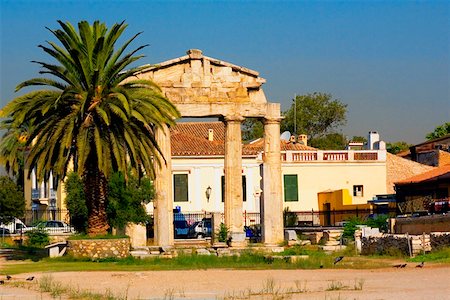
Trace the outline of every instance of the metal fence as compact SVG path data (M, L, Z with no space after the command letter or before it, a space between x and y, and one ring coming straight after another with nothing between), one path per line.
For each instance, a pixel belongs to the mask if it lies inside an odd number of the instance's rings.
M44 221L48 221L52 220L61 221L70 224L70 216L68 210L58 209L48 209L46 210L26 210L24 217L20 219L28 226L34 225L39 222Z
M370 218L378 214L385 214L395 218L397 212L395 208L387 208L382 211L375 211L367 209L338 210L306 211L290 211L284 213L284 223L285 227L300 226L340 226L353 217L357 217L363 220ZM42 221L48 221L52 220L61 221L70 224L69 210L56 209L52 210L48 209L46 210L26 210L24 218L20 218L27 226L32 226ZM189 226L205 218L212 218L213 212L184 212L182 213L174 213L174 221L186 221ZM261 216L259 212L249 212L245 211L242 213L244 226L249 226L260 225L262 221ZM221 212L221 222L224 223L224 214Z
M376 217L378 215L387 215L390 217L394 217L398 214L396 208L386 208L381 211L375 211L371 209L356 209L338 210L334 209L330 210L314 211L315 210L307 211L290 211L284 213L284 223L285 227L300 226L342 226L346 222L352 218L358 218L362 220L365 220Z

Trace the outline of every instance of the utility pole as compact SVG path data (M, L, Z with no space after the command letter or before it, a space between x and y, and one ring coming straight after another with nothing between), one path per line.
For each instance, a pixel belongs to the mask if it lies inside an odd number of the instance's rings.
M294 94L294 100L293 98L294 104L294 136L297 136L296 118L296 94Z

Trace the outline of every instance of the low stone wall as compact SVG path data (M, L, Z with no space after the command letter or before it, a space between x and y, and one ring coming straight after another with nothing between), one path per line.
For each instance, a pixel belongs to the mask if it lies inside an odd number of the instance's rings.
M360 240L361 246L360 250L362 255L381 254L393 255L397 254L412 255L414 256L425 252L429 252L444 247L450 247L450 233L436 233L415 235L403 234L383 234L365 237L361 237L360 233L356 232L355 237L356 241Z
M118 239L97 239L75 240L68 240L68 246L67 253L72 256L78 258L87 258L96 259L113 257L116 258L127 258L130 254L130 242L129 238L122 238Z
M361 237L361 254L364 255L381 254L392 255L400 253L407 255L409 255L409 250L407 237L403 235L383 235L379 236Z
M439 249L441 248L450 246L450 232L446 232L444 233L432 233L430 236L430 242L432 249Z
M434 215L418 217L398 218L395 219L395 223L393 227L394 232L398 234L406 233L413 234L418 234L436 232L450 232L450 215L448 214L446 215Z

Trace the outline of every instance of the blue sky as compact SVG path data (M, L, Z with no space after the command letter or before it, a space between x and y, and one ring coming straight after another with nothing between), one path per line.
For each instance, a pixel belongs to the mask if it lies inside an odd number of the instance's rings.
M109 25L124 20L130 25L124 35L128 37L137 32L144 31L134 45L151 44L142 52L147 56L141 60L141 64L152 64L184 55L188 48L202 49L204 54L258 71L267 81L263 88L270 102L281 102L283 111L288 108L294 95L312 92L327 92L348 105L347 125L341 129L348 136L365 135L371 130L378 130L385 141L391 142L403 140L412 143L418 143L437 126L450 121L450 1L444 1L136 1L48 1L1 0L0 101L1 107L15 96L14 88L20 82L38 75L39 68L30 60L49 60L37 46L48 40L56 40L44 27L57 28L58 19L76 24L79 20L101 20Z

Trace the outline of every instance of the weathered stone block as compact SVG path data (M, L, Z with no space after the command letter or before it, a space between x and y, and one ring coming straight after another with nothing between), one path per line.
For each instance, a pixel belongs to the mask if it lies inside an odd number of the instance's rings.
M285 230L285 240L288 241L296 241L297 239L297 235L295 231L296 230Z

